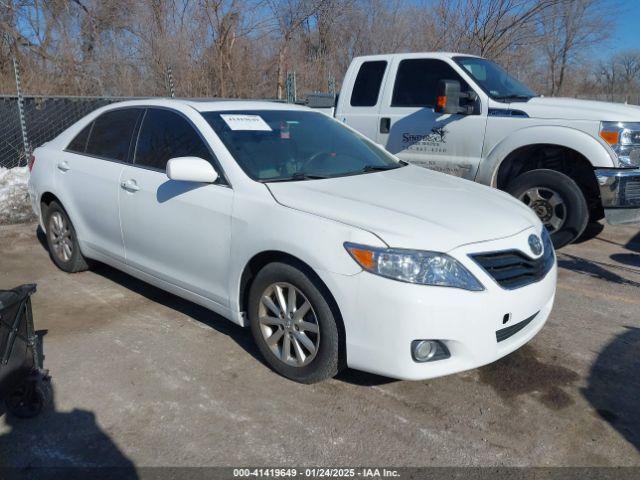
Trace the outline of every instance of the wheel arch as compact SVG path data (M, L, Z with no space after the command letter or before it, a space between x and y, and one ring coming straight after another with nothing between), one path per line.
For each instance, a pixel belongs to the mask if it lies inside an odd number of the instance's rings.
M502 165L508 158L512 158L515 152L519 152L523 149L538 146L544 146L570 150L576 152L587 161L592 168L610 168L615 166L613 155L605 146L592 136L582 131L567 127L557 126L537 126L520 129L508 136L497 144L485 155L485 159L481 164L475 181L497 188L498 173Z
M495 175L494 186L501 190L505 190L511 181L526 172L541 169L553 170L565 174L576 182L587 202L591 219L596 220L601 218L605 215L601 204L599 188L592 164L581 152L569 147L545 143L521 146L509 154L499 165Z
M262 268L271 263L280 262L289 264L299 269L307 275L321 291L327 300L329 304L337 324L339 335L339 365L346 366L346 336L345 327L341 312L337 301L326 283L308 263L293 255L279 250L265 250L254 255L246 264L241 273L237 295L238 304L241 312L245 312L245 316L248 310L249 292L254 279L257 274Z

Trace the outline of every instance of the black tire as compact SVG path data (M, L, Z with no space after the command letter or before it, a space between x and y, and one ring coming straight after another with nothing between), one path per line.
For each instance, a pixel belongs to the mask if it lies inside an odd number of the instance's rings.
M328 300L322 292L324 288L313 276L304 273L302 269L287 263L275 262L267 265L258 272L250 288L248 311L252 334L261 353L269 366L278 373L294 381L308 384L318 382L335 376L339 370L339 352L340 338L335 316ZM306 365L293 366L286 363L270 348L264 335L259 318L260 303L264 293L275 284L294 286L311 305L310 312L319 329L317 340L319 341L314 358ZM283 330L282 335L290 335L292 343L296 332L289 333L284 326L280 325L270 328ZM280 353L285 347L279 345ZM291 349L295 355L295 348L291 346ZM312 332L310 337L315 338ZM309 320L308 316L304 318Z
M548 229L555 248L560 248L572 242L581 236L589 221L590 213L584 194L576 182L565 174L557 171L546 169L539 169L526 172L516 178L508 184L506 191L531 206ZM533 201L525 193L535 188L539 188L541 192L546 194L550 191L555 192L560 198L562 202L561 206L552 207L544 198L538 201ZM562 212L562 222L557 230L548 223L550 214L554 220L559 217Z
M84 271L89 268L88 262L82 254L79 245L75 229L64 208L56 202L52 201L47 208L45 217L46 238L50 256L53 262L62 270L69 273L74 273ZM66 235L65 239L71 247L71 252L67 259L64 253L59 250L60 246L59 236L55 234L54 218L61 219L65 222L65 229Z

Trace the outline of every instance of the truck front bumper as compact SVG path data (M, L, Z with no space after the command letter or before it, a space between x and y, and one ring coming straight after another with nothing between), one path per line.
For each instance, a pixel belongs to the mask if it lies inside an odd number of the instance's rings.
M640 222L640 169L596 169L595 172L599 187L602 204L608 224L620 224Z

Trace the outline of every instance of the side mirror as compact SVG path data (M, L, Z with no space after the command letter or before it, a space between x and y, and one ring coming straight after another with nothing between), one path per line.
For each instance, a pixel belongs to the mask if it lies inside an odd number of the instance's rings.
M438 84L435 111L438 113L451 114L462 113L460 105L461 93L461 89L460 82L455 80L440 80Z
M214 183L218 178L218 174L210 163L202 158L194 157L178 157L168 160L166 168L166 174L170 180L204 183Z
M438 84L436 103L435 110L437 113L452 114L473 114L476 109L475 104L479 96L472 90L467 93L462 93L460 82L456 80L440 80ZM464 107L462 104L464 100Z

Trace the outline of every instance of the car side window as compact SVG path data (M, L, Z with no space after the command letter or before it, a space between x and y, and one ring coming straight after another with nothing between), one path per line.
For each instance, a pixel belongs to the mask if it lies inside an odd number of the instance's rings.
M435 107L437 89L439 81L444 79L451 80L458 80L461 85L461 92L469 92L469 86L459 74L448 64L442 60L430 59L409 59L400 61L395 81L391 105L397 107Z
M69 144L66 150L77 153L85 153L88 139L94 122L90 122L85 128L83 128Z
M87 154L107 159L119 161L126 161L128 157L132 135L141 109L129 108L108 111L96 118L89 136L86 149Z
M378 98L387 63L386 61L370 61L362 63L356 78L350 102L351 106L359 106L366 107L375 106L378 102Z
M134 164L160 170L164 170L169 159L178 157L191 156L202 158L212 163L211 155L204 142L195 129L186 119L177 113L166 109L149 108L144 117L138 138Z

